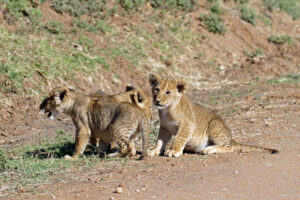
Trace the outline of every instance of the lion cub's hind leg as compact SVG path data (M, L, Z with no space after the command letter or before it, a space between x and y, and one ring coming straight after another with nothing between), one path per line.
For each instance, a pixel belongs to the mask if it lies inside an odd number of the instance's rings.
M209 139L209 143L212 145L209 145L202 150L202 153L205 154L224 153L233 152L233 148L231 146L231 135L230 130L229 130L221 119L214 119L212 120L211 120L208 126L207 132Z

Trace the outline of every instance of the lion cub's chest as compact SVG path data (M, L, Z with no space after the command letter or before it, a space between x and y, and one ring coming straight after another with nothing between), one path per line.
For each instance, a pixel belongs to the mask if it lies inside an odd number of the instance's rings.
M159 111L160 121L160 126L165 129L166 129L173 135L175 135L177 133L178 129L178 124L176 120L174 120L174 119L169 111L170 110L165 110L161 110Z

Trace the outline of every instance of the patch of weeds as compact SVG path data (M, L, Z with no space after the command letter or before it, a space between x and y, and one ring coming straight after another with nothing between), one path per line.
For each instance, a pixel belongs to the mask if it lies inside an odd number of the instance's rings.
M225 13L225 9L220 6L220 2L218 1L214 3L213 3L210 8L210 11L215 14L220 15Z
M250 2L250 0L234 0L240 4L246 4Z
M282 11L287 13L292 16L293 19L295 20L299 18L300 16L300 2L297 0L263 0L263 3L266 8L272 12L275 8L279 8Z
M4 159L5 161L4 168L1 164L3 172L0 177L0 183L2 187L2 195L5 196L13 194L23 188L24 188L28 191L32 191L33 187L40 184L55 182L59 179L65 181L72 176L71 172L71 168L79 169L82 168L89 168L95 165L100 159L96 156L82 157L75 161L70 161L62 158L65 154L72 155L74 144L74 138L70 135L59 129L55 138L42 140L37 145L26 145L6 151L7 152L0 151L0 160L2 164Z
M256 23L255 24L256 17L257 19L257 14L255 10L251 7L247 5L242 5L240 8L240 13L241 11L240 18L243 20L253 25L254 27Z
M78 19L75 19L72 23L73 27L80 28L78 29L83 29L87 31L91 32L95 34L99 31L103 32L104 33L108 32L112 32L112 28L103 21L102 20L98 20L93 24L91 24L82 20Z
M288 35L275 36L273 35L269 37L268 40L269 42L277 44L289 44L289 45L293 44L294 40L292 39L294 38Z
M118 3L124 8L126 9L124 10L131 11L135 11L139 9L140 7L145 5L146 1L147 0L117 0Z
M290 74L277 78L268 79L267 82L273 84L285 84L283 83L295 84L300 82L300 74Z
M51 8L55 11L62 14L63 13L67 13L72 16L79 17L83 15L87 15L96 14L102 13L104 10L106 1L104 0L50 0Z
M44 26L45 29L49 31L49 32L53 34L57 34L61 33L64 28L62 23L58 21L51 20L47 22L46 23Z
M268 26L272 26L272 22L271 21L267 16L260 14L258 14L257 17L264 25Z
M32 1L30 0L17 0L19 1L13 0L0 0L0 4L4 4L6 8L4 12L0 12L3 13L4 18L8 24L14 24L14 23L22 18L27 18L31 24L30 28L38 26L40 24L41 20L42 13L39 8L36 8L37 5Z
M247 50L244 51L244 54L250 58L253 58L259 56L264 56L265 55L262 49L260 48L259 48L255 49L255 50L250 52Z
M198 19L203 22L208 31L219 34L224 34L226 31L226 27L221 17L216 15L203 15Z
M159 131L159 121L157 120L158 121L153 121L151 125L149 127L153 128L152 129L149 135L149 144L153 145L154 144L156 143Z
M152 7L156 8L169 10L172 9L176 9L185 11L189 12L195 9L198 4L197 0L150 0Z

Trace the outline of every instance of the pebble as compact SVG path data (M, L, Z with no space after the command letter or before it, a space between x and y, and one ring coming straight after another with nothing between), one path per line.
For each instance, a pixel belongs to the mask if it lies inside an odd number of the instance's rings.
M21 194L22 193L26 193L26 190L24 189L20 189Z
M236 170L234 170L234 174L238 174L239 172Z
M115 200L115 198L114 197L110 197L110 200Z
M139 193L141 191L138 189L136 189L135 192Z
M116 192L117 193L119 193L117 194L123 193L123 188L121 187L117 187Z

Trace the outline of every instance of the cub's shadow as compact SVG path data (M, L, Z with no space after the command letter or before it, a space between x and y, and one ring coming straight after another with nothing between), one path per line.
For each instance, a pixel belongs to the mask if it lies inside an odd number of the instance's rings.
M26 157L32 157L40 159L58 158L62 158L66 155L72 155L74 151L75 147L75 144L71 142L67 142L60 146L52 146L48 147L38 148L32 151L28 151L25 153ZM106 154L107 156L107 152L102 152L99 148L89 145L88 145L84 153L84 156L98 156L101 158L105 157ZM112 151L111 149L109 152ZM114 152L116 151L115 149Z

